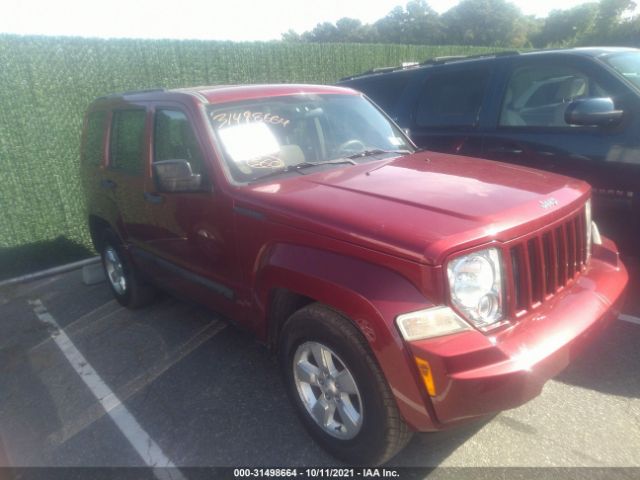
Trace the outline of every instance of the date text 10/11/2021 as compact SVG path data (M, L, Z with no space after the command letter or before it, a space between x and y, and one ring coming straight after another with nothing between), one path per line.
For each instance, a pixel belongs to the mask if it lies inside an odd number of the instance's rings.
M398 478L400 475L397 469L379 468L305 468L301 469L295 468L241 468L233 470L233 474L235 479L244 478L315 478Z

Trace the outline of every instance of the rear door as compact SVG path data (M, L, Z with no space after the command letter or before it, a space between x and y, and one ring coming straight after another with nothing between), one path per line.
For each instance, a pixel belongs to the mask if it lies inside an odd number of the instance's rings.
M488 96L491 91L493 68L493 62L478 61L476 62L465 62L459 65L447 65L430 68L423 82L415 96L412 108L410 130L411 137L418 146L429 150L473 156L479 156L482 152L482 133L480 127L480 116L488 100Z
M113 109L110 120L107 167L100 184L101 188L111 196L117 206L118 216L116 223L119 233L126 242L143 247L146 242L152 237L152 224L147 203L144 196L145 188L149 178L149 152L147 139L149 132L149 117L146 106L142 104L126 104Z

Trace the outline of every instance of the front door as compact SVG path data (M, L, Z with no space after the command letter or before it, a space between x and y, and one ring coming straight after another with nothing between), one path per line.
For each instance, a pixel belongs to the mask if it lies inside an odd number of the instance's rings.
M637 136L628 134L639 126L632 112L636 105L628 102L628 90L614 78L587 60L546 56L542 58L523 57L514 60L508 69L501 101L494 127L487 132L483 142L483 157L541 169L585 180L593 186L596 220L606 226L604 234L622 239L616 232L619 228L613 224L611 214L623 217L628 229L630 221L636 222L631 209L637 190L640 163L624 157L635 156L638 149ZM576 126L567 124L564 117L567 107L573 100L591 97L608 97L614 100L616 107L627 111L620 124L607 127Z
M181 187L173 191L163 188L155 176L149 184L146 195L147 204L152 212L154 230L152 240L148 243L149 251L155 258L157 279L164 287L182 294L224 313L232 315L236 292L236 266L232 207L227 198L214 188L210 152L202 138L198 136L188 109L175 104L154 106L152 163L174 160L187 161L194 175L200 175L200 185Z

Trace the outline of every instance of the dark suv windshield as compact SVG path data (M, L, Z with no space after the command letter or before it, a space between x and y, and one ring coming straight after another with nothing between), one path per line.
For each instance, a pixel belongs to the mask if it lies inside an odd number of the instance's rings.
M627 79L633 83L636 88L640 89L640 52L630 52L628 53L615 54L605 58L605 61Z
M239 182L249 182L281 170L292 170L296 166L342 159L362 154L356 161L368 161L367 152L379 155L386 152L409 151L414 150L403 134L374 106L363 97L356 95L305 95L275 97L211 106L208 111L209 118L224 152L225 160L234 179Z

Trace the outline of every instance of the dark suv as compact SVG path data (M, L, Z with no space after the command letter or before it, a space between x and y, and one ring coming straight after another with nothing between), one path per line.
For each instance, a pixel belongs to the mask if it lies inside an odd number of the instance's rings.
M384 109L400 126L409 131L413 140L418 146L431 150L486 158L538 168L584 179L593 186L595 215L606 232L612 229L634 233L618 241L637 239L639 234L640 184L640 50L624 48L584 48L523 53L509 52L484 57L438 58L411 67L378 69L341 80L340 84L362 91ZM631 242L622 247L628 249L637 242Z

